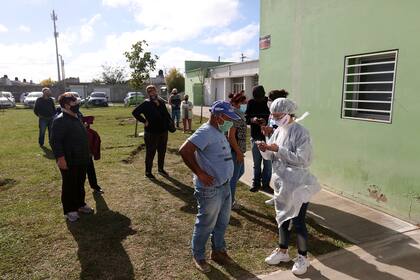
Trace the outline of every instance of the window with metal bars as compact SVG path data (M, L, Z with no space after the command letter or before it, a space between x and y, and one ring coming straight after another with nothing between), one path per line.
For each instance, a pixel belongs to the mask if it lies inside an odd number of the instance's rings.
M394 94L395 77L398 54L398 50L389 51L359 55L345 56L345 66L343 83L342 118L391 123L392 117L392 109Z

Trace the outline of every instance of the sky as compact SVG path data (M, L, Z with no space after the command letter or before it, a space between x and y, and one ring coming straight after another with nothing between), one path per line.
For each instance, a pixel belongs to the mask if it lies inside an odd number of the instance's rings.
M126 67L129 72L123 53L130 50L132 44L144 39L149 43L148 50L159 56L156 68L166 71L173 67L184 72L184 60L205 60L216 61L220 55L221 61L239 62L242 53L246 56L245 60L258 59L259 18L259 0L77 0L1 0L0 6L2 11L0 19L0 77L7 75L12 79L16 77L37 82L50 77L57 81L57 71L53 30L53 24L50 14L54 8L57 15L58 47L65 63L65 77L78 77L83 81L90 81L94 78L100 78L103 65Z

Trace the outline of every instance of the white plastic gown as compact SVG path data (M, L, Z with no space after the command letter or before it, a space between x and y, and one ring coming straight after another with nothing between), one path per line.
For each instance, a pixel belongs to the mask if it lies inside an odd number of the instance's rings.
M298 216L302 203L307 203L313 195L317 193L321 188L316 178L309 172L309 168L312 158L312 149L310 136L307 130L300 124L294 122L285 126L276 129L266 144L276 143L279 148L278 152L267 151L261 153L264 159L271 160L274 184L274 191L276 218L279 228L285 221Z

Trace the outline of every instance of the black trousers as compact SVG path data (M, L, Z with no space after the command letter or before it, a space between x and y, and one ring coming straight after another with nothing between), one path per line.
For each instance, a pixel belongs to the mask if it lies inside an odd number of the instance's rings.
M93 157L90 157L89 162L87 168L87 175L90 186L92 189L96 189L98 186L96 174L95 169L94 162L92 158Z
M287 249L289 244L290 234L289 226L291 221L294 227L297 234L297 245L299 254L305 256L307 255L307 246L308 234L305 221L306 214L309 203L303 203L300 209L298 216L284 222L279 229L279 236L280 240L279 244L281 249Z
M69 166L69 170L62 170L60 169L62 177L62 190L61 199L63 207L64 214L70 212L77 211L81 207L86 205L85 200L85 194L84 185L86 178L86 166Z
M144 132L144 138L146 149L145 168L146 173L151 173L154 159L157 150L158 156L158 169L164 169L164 162L167 146L168 136L168 132L160 133L152 133Z

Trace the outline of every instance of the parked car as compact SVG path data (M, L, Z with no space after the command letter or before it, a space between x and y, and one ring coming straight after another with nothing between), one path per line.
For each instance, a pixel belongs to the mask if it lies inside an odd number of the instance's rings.
M20 103L24 103L25 98L26 98L29 93L27 92L23 92L20 96Z
M10 92L4 91L0 91L0 108L11 108L16 106L14 97L13 96Z
M108 105L108 98L105 92L92 92L88 98L87 97L83 103L87 106L102 106L107 107Z
M140 92L128 92L125 98L124 99L124 104L125 106L136 105L141 103L144 101L145 97L144 93Z
M68 92L72 94L76 97L78 103L81 103L81 99L79 93L77 92Z
M34 108L35 104L35 103L38 98L43 96L43 93L41 92L30 92L27 96L24 101L24 106L30 108Z

